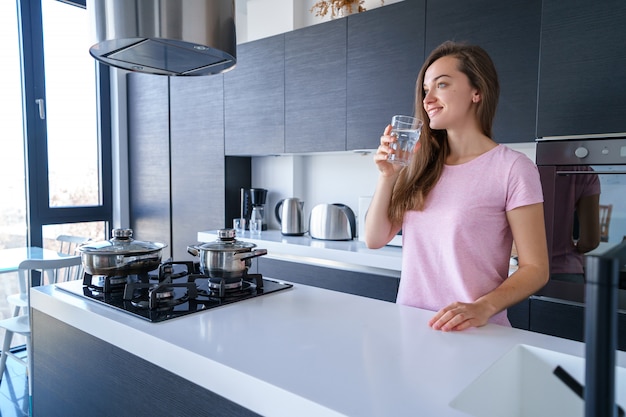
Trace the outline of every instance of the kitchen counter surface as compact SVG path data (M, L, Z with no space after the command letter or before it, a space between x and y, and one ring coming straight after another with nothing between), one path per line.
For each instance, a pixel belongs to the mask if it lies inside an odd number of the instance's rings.
M355 239L348 241L333 241L312 239L308 234L303 236L283 236L279 230L267 230L256 236L251 236L249 231L237 239L256 244L258 248L263 248L268 250L266 257L285 260L296 260L303 263L324 264L331 266L342 266L348 269L358 270L362 268L387 272L398 277L401 270L401 263L402 251L400 247L385 246L379 249L368 249L364 242ZM217 240L217 231L200 231L197 236L199 242L211 242Z
M362 297L300 285L287 290L159 323L152 323L60 290L57 285L32 288L31 303L33 308L71 326L131 353L262 415L291 417L358 416L461 416L467 415L450 407L449 402L497 360L518 344L526 344L584 357L584 344L568 340L495 325L460 332L444 333L430 329L426 324L432 312ZM626 353L618 352L617 365L626 367Z

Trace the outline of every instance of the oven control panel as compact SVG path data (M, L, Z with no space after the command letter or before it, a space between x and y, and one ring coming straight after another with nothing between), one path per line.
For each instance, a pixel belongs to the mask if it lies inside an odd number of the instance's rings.
M624 138L590 139L562 140L546 140L537 142L537 165L621 165L626 164L626 137Z

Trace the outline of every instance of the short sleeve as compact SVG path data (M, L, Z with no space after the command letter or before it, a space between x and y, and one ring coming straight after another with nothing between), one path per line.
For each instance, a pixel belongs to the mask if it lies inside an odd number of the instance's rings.
M509 174L507 190L506 212L519 207L535 204L543 202L543 194L538 169L534 162L529 159L526 155L520 154L513 162Z

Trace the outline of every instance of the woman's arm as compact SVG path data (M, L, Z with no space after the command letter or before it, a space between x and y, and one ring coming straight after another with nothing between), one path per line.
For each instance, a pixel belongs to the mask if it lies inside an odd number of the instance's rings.
M583 197L577 202L576 209L579 222L579 238L576 244L577 251L580 253L586 253L596 248L600 242L599 198L599 194L595 194L589 196Z
M519 264L517 271L510 276L499 286L489 293L479 298L474 303L454 303L439 311L428 324L435 329L447 331L454 330L460 330L485 325L490 317L521 301L539 290L547 283L549 276L549 266L543 209L543 204L539 203L517 208L507 212L507 218L511 228L518 256Z

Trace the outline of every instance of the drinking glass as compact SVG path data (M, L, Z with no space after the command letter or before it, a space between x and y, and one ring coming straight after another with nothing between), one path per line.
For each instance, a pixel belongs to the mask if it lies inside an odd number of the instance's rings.
M262 226L262 220L260 219L251 218L249 224L249 228L251 235L259 235L261 234Z
M422 121L411 116L395 115L392 119L392 128L391 135L396 137L396 141L390 144L392 151L388 156L388 161L392 163L403 165L405 166L409 164L413 151L418 141L423 123Z
M233 228L234 228L236 232L236 236L243 236L245 231L246 225L246 219L244 218L236 218L234 219L233 220Z

